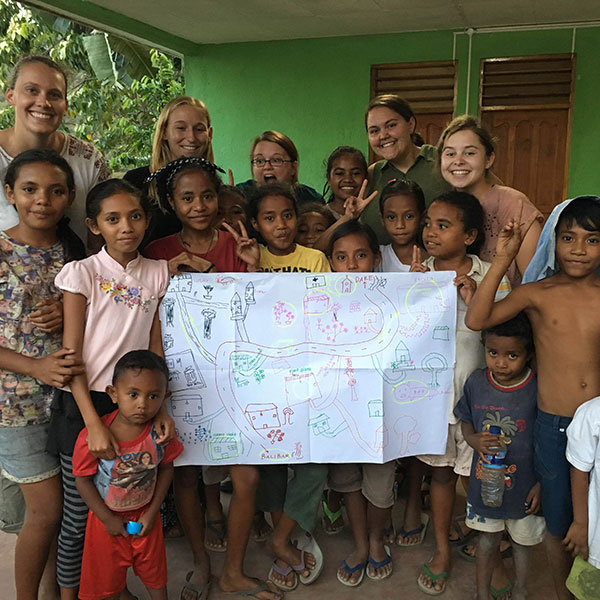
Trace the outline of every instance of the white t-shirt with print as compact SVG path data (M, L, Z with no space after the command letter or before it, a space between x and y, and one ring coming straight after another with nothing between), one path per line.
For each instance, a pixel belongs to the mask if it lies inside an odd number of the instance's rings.
M600 521L598 517L600 513L600 397L597 397L581 405L575 413L573 420L566 430L568 438L566 456L571 465L582 472L590 473L588 500L588 527L589 563L600 570Z

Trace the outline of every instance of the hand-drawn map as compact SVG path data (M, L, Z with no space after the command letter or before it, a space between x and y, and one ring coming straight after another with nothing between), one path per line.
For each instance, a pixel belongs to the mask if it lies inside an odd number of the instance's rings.
M399 457L425 453L444 453L446 444L448 404L451 397L455 349L456 297L452 271L427 273L309 274L303 273L183 274L173 278L160 309L165 354L170 373L170 397L167 401L185 451L176 461L177 465L298 463L385 462Z

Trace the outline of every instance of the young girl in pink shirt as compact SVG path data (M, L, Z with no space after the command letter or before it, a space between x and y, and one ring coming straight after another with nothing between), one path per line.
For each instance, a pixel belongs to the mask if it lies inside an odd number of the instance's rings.
M77 597L87 513L87 507L77 492L72 472L72 454L77 437L84 425L88 430L88 447L97 458L111 459L119 453L119 443L100 418L115 409L105 389L111 382L114 365L119 357L131 350L146 348L163 355L158 308L169 282L168 262L151 260L141 256L137 249L143 238L148 222L149 205L138 190L123 180L112 179L93 187L86 199L86 224L92 233L102 236L106 244L100 252L85 259L67 264L56 277L56 285L64 294L64 321L63 346L74 350L77 357L83 360L86 373L73 377L68 387L57 391L53 403L48 447L51 452L60 456L65 493L57 563L57 577L63 599ZM174 435L173 424L163 406L153 421L161 442Z

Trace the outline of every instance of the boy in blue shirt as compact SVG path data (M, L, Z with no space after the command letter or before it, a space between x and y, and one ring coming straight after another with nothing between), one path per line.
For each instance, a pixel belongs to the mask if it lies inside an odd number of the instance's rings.
M525 314L521 313L507 322L482 332L487 367L473 372L464 386L464 393L454 412L461 419L464 438L475 451L471 468L467 501L467 526L480 532L477 550L477 600L489 600L492 573L496 564L503 531L507 531L513 542L516 578L512 599L526 599L526 579L529 568L530 547L542 541L545 529L544 519L535 515L539 507L540 487L535 475L533 461L533 431L537 410L537 380L529 365L533 352L531 325ZM505 488L501 507L484 506L481 495L482 462L489 462L484 455L498 454L493 448L499 446L499 437L507 446L504 471ZM491 426L499 427L503 433L497 436L488 431ZM511 591L509 587L500 590L492 590L494 596Z

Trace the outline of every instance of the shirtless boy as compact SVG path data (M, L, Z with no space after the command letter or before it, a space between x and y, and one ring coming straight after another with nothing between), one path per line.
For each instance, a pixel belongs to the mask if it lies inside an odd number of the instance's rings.
M600 303L600 198L588 196L573 199L562 211L556 224L556 273L544 279L518 287L502 300L494 302L495 290L515 257L533 220L521 224L521 211L505 226L498 238L496 258L472 299L465 320L467 326L475 330L485 329L506 321L524 310L532 323L538 367L538 416L534 431L535 450L534 463L542 489L542 505L548 528L547 547L557 595L560 600L573 598L565 586L572 560L561 543L573 519L570 486L569 464L566 458L566 430L576 409L584 402L600 395L600 320L598 314Z

